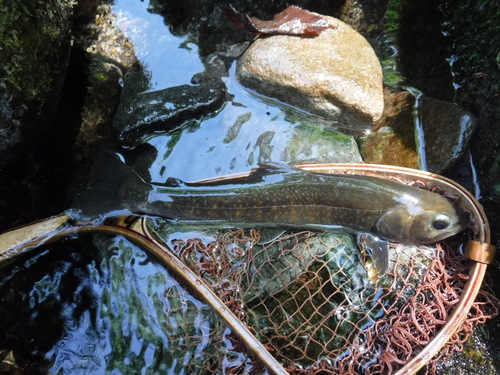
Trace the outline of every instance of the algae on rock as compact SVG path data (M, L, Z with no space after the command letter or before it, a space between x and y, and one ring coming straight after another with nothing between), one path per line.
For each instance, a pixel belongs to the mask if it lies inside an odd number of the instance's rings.
M23 149L33 144L37 138L48 129L54 117L65 76L71 45L71 36L73 0L31 1L14 0L0 3L0 148L0 161L11 159Z

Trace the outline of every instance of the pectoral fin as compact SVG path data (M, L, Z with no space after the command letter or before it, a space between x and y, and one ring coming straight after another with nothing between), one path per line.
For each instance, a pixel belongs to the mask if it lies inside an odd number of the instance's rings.
M365 260L365 267L367 270L370 281L375 282L386 274L389 268L389 243L369 233L360 233L357 237L357 243L361 250L363 257Z
M260 245L265 245L270 243L277 239L281 236L286 232L286 230L278 228L268 228L260 230L260 241L257 243Z

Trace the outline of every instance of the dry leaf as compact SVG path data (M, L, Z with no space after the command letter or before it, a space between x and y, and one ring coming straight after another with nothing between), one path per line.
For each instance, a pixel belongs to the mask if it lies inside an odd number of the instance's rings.
M259 19L255 17L251 17L246 14L236 12L234 9L226 9L226 15L236 26L245 31L252 34L286 35L290 35L308 37L313 37L318 35L326 29L335 27L331 26L327 19L296 6L290 6L274 16L273 20L265 21Z

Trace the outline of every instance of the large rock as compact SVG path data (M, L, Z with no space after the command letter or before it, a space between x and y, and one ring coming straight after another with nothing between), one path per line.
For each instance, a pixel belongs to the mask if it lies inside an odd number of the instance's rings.
M326 17L334 28L325 31L315 38L302 38L290 36L276 36L260 38L253 43L237 63L237 78L242 84L265 95L273 97L330 120L337 122L339 127L346 127L357 133L361 133L372 126L382 115L384 105L381 66L373 50L367 40L346 24L332 17Z
M60 96L69 57L71 37L72 11L74 2L70 0L35 0L31 1L11 0L0 3L0 165L12 159L30 147L50 126L54 118Z

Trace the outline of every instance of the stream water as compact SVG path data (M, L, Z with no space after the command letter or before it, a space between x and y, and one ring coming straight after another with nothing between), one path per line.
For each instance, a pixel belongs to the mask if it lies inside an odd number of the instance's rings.
M192 374L208 368L228 369L233 366L244 366L248 359L245 355L233 349L229 331L210 307L200 302L187 291L153 258L124 238L96 235L68 239L51 246L44 246L28 259L19 260L12 267L0 270L0 293L2 300L0 307L0 341L10 347L17 363L31 374L43 373L64 374L137 374L141 373Z
M204 66L200 58L197 45L189 40L189 36L176 36L171 33L162 16L151 12L149 1L118 0L113 2L112 9L117 18L116 23L120 29L133 43L136 55L148 72L150 80L150 90L158 90L169 87L185 84L189 84L194 74L204 71Z
M254 370L251 358L234 345L230 332L209 307L195 298L150 256L122 237L86 236L66 240L52 246L40 248L35 255L0 270L0 342L7 343L17 363L23 365L27 373L78 374L131 374L144 373L193 374L205 369L219 369L222 373L237 368L249 371ZM328 159L332 161L361 161L361 156L350 151L354 139L336 131L311 122L303 112L245 89L234 80L234 64L224 81L231 98L221 109L201 120L188 121L175 131L155 133L143 139L142 146L152 150L149 164L141 171L155 183L161 183L171 176L190 181L249 170L264 161L313 162ZM189 35L175 36L163 16L151 12L152 6L148 1L116 0L111 3L118 27L134 44L136 54L149 76L149 91L190 84L193 76L205 70L199 47ZM386 84L395 86L408 84L408 77L403 76L397 66L399 54L395 35L398 25L400 1L390 1L386 16L387 30L379 39L379 52ZM423 136L417 129L415 135L419 148L420 166L425 170L426 162ZM329 147L333 141L337 144L336 150Z

